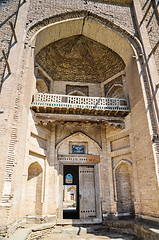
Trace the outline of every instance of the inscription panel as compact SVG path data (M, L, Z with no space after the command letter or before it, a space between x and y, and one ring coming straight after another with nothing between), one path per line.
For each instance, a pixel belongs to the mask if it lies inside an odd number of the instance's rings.
M85 146L83 145L72 145L72 154L85 154Z

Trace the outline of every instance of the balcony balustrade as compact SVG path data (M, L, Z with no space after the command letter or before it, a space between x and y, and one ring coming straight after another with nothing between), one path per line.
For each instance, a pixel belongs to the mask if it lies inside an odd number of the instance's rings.
M99 112L104 111L102 112L107 111L112 112L110 111L121 112L129 112L127 104L127 102L125 99L113 98L93 97L75 96L67 95L49 94L43 93L39 93L35 95L34 94L34 99L32 103L31 102L31 107L34 111L39 112L44 111L50 113L55 111L49 111L52 109L67 109L74 110L72 109L83 110L89 110L84 112L95 111Z

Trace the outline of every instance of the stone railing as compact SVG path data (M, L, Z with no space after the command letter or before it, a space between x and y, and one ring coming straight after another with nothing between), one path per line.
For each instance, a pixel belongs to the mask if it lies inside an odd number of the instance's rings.
M125 99L113 98L93 97L73 96L67 95L49 94L43 93L39 93L35 95L33 101L31 105L33 106L42 107L49 107L56 108L54 107L63 108L71 108L78 109L76 108L86 109L107 110L114 111L112 110L119 111L127 111L128 109L127 102Z

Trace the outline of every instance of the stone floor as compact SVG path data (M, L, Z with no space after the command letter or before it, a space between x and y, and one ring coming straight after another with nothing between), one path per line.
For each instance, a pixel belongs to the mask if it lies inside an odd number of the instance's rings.
M93 234L88 234L85 236L80 236L73 234L57 234L59 233L48 236L50 237L41 238L41 240L105 240L103 239L112 240L136 240L138 239L133 236L127 236L116 234L111 234L110 236L110 234L106 236L97 236Z
M107 221L104 225L100 224L89 224L81 225L76 223L72 224L47 223L39 224L27 224L18 228L13 234L8 237L0 237L0 240L4 239L9 240L31 240L35 239L40 240L105 240L103 239L112 240L139 240L143 239L148 240L159 240L159 228L154 225L143 224L134 222L129 220L120 220L118 221ZM134 232L140 235L137 239L134 235Z
M53 234L47 237L41 238L41 240L105 240L103 239L112 240L137 240L137 238L135 236L125 235L115 233L111 233L107 231L103 228L99 227L95 229L96 228L91 227L87 228L83 227L72 227L74 226L66 227L62 227L62 229L59 225L59 227L56 227Z
M99 236L92 234L88 234L84 236L81 236L73 234L54 234L52 235L48 236L50 237L41 238L41 240L105 240L103 239L112 240L136 240L138 239L133 236L127 236L116 234L107 234L106 236L102 236L98 235Z

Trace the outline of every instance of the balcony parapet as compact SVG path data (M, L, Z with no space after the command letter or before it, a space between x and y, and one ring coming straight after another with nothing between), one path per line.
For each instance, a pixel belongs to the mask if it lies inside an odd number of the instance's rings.
M119 114L121 116L125 115L130 112L129 111L128 107L127 102L125 99L117 98L113 98L93 97L73 96L67 95L49 94L43 93L39 93L35 95L34 94L34 99L32 103L31 104L31 109L32 109L36 112L53 113L57 113L78 114L108 115L117 115Z

